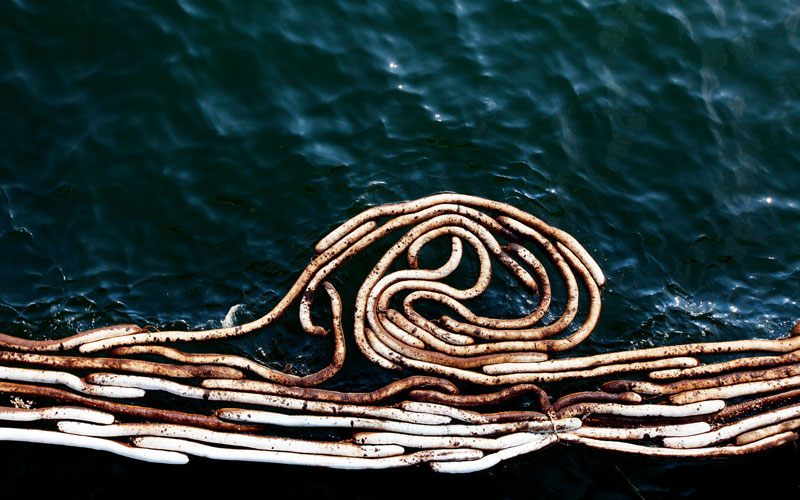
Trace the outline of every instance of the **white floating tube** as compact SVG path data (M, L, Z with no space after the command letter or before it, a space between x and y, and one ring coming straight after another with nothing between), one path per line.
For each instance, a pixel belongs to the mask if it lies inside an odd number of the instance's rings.
M607 450L652 456L667 457L700 458L706 458L742 455L782 445L795 440L798 436L791 432L786 432L745 445L741 446L709 447L686 449L665 448L640 445L631 443L588 438L572 434L566 434L559 436L563 442L572 442Z
M105 451L130 458L150 462L168 464L184 464L188 462L188 457L183 453L171 451L150 450L132 447L115 441L94 437L79 436L52 431L14 428L0 428L0 441L28 442L76 447Z
M735 423L723 426L713 431L693 436L668 438L664 438L664 445L671 448L696 448L718 443L732 438L746 432L800 416L800 404L788 407L743 419Z
M597 427L584 426L571 432L574 434L588 438L612 440L633 440L650 439L658 437L679 436L690 436L710 431L712 427L707 423L701 422L687 424L625 428Z
M271 412L235 409L221 409L216 412L217 417L227 420L294 427L338 427L376 430L428 436L479 436L511 433L516 432L559 432L577 429L582 425L579 419L571 418L548 421L521 421L515 422L471 425L467 424L433 425L424 425L411 423L352 417L289 415Z
M403 447L421 449L444 448L466 448L479 449L485 451L494 451L517 446L540 440L543 433L513 433L494 438L451 436L422 436L406 434L385 432L368 432L356 434L353 438L353 442L361 444L384 445L395 444Z
M660 417L664 418L679 417L687 417L714 413L725 407L725 402L720 400L712 400L691 404L674 406L670 405L654 405L650 404L630 405L611 403L578 403L561 410L560 415L567 417L590 414L606 414L629 417Z
M59 384L88 395L113 398L139 398L145 395L145 390L125 387L100 386L87 383L80 378L67 372L0 366L0 379L47 384Z
M95 383L164 391L187 398L257 405L300 411L317 412L325 414L341 414L370 417L431 425L447 424L452 420L446 416L412 412L399 409L300 399L266 394L208 389L200 388L152 377L110 374L91 374L89 378Z
M432 462L428 465L436 472L453 473L469 473L487 469L495 465L504 460L524 454L539 450L551 445L557 442L559 438L555 435L541 435L536 439L521 445L504 449L473 461L445 462Z
M406 401L399 404L399 407L405 410L420 413L424 413L447 416L460 421L475 424L490 423L489 418L479 413L449 406L441 404L411 401Z
M72 434L101 437L142 436L155 436L185 439L229 446L274 451L369 458L393 456L402 454L404 450L401 446L393 445L361 445L343 442L326 442L243 434L220 432L194 427L169 424L123 424L100 426L76 422L59 422L57 427L60 431Z
M794 430L800 427L800 419L792 419L745 433L736 437L736 445L743 445L780 433Z
M379 458L357 458L246 449L224 448L214 447L184 440L158 437L136 437L131 441L135 446L154 449L175 451L211 459L275 463L293 465L315 466L342 469L382 469L408 466L431 461L474 460L481 458L483 454L480 450L462 449L428 450L399 456Z
M7 408L0 408L0 420L17 421L58 420L73 420L89 422L99 424L112 424L116 418L111 414L96 410L77 407L54 407L30 409L26 408L17 408L9 407Z
M676 357L650 361L645 361L622 364L613 364L582 370L573 370L557 371L543 370L542 365L549 361L525 363L501 363L483 366L484 373L499 375L503 374L526 373L539 375L543 381L549 381L564 380L574 378L584 378L637 371L644 371L669 368L684 368L695 367L699 365L699 361L691 357Z
M800 387L800 376L795 376L781 379L744 383L721 387L686 391L681 393L675 394L669 397L670 401L680 404L711 399L729 399L744 396L772 392L784 389L791 388Z

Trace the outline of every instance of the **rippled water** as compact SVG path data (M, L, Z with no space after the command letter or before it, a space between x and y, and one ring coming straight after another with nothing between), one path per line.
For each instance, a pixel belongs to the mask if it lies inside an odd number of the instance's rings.
M17 0L0 3L0 330L32 339L64 334L123 321L189 329L243 321L266 312L286 290L311 256L313 243L339 223L366 207L451 190L507 201L573 234L596 258L608 276L600 325L579 352L589 353L675 342L783 336L798 317L800 187L800 9L794 2L478 2L410 2L383 6L375 2L32 2ZM671 463L559 446L465 478L438 477L421 470L347 473L247 464L196 463L170 471L96 453L5 444L1 491L12 494L52 474L53 484L104 497L124 484L139 491L169 477L168 491L197 493L254 487L263 493L369 497L387 490L408 496L419 490L488 496L659 497L763 486L798 491L798 454L794 448L743 461ZM328 356L326 349L296 333L292 318L275 329L236 342L233 348L269 362L312 365ZM336 286L351 295L369 268L366 261L342 273ZM526 309L522 298L498 297L498 307L510 315ZM354 383L379 385L380 377Z

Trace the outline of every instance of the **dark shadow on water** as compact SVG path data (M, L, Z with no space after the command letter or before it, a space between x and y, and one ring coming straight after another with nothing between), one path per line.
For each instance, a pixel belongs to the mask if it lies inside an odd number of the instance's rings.
M117 495L164 498L204 498L252 495L273 498L346 498L355 499L382 498L561 498L610 499L704 498L745 494L784 494L794 499L800 490L800 454L793 445L755 457L716 461L667 461L595 451L573 446L560 446L509 461L484 472L461 475L436 474L424 467L406 469L367 471L346 471L242 462L219 462L195 458L185 466L167 466L133 461L94 451L2 442L0 450L4 459L4 480L0 486L0 498L11 498L34 493L79 494L84 498L106 498Z

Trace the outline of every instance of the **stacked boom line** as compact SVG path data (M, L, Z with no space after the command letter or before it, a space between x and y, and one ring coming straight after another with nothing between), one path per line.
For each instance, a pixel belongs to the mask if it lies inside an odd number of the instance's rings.
M49 340L28 340L0 334L0 390L11 403L0 409L0 440L37 442L98 449L149 462L186 463L191 455L210 458L358 469L398 467L425 463L440 472L472 472L490 467L503 460L563 442L635 454L669 457L718 457L756 453L796 440L800 414L800 321L786 339L684 344L569 358L568 351L586 339L598 323L605 277L596 262L572 236L511 205L467 195L440 194L418 200L370 208L339 226L315 246L316 254L281 301L264 316L247 324L202 331L160 331L135 325L116 325ZM239 355L183 352L180 344L249 334L270 325L296 304L303 330L312 335L334 337L331 363L310 374L285 373ZM337 269L376 243L389 246L358 288L353 309L353 342L368 361L396 375L394 382L370 392L337 392L323 387L344 366L346 351L342 300L329 280ZM525 317L508 319L484 316L475 311L476 300L491 286L494 262L500 264L506 282L523 291L535 305ZM421 268L420 254L434 240L449 245L449 258L439 267ZM584 380L587 390L551 399L546 384L566 380ZM310 311L322 291L331 305L329 323L316 325ZM186 398L209 401L207 414L178 411ZM477 263L459 278L456 274L466 253ZM425 317L429 310L445 311L439 318ZM623 374L631 380L609 380Z

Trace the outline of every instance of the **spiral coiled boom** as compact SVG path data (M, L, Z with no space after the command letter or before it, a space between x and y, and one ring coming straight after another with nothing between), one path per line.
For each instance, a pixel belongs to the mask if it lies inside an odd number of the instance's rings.
M440 194L418 200L370 208L338 227L316 245L316 255L280 302L264 316L246 324L201 331L160 331L135 325L118 325L79 333L70 337L35 341L0 334L0 391L9 395L13 406L1 409L0 439L42 442L101 449L143 460L182 464L192 455L231 460L249 460L342 468L384 468L426 463L442 472L466 472L488 468L500 461L562 441L637 454L682 457L714 457L758 452L793 441L800 426L800 347L800 321L785 339L688 344L574 357L565 354L589 336L599 320L604 275L595 261L572 236L511 205L467 195ZM334 337L331 363L310 374L283 373L240 355L183 352L180 343L229 338L265 329L294 305L298 304L301 327L309 334ZM406 376L370 392L338 392L320 387L344 367L346 351L342 300L329 279L344 263L393 234L400 234L372 268L355 294L353 336L360 353L378 367ZM493 262L498 262L524 292L538 299L527 316L508 319L475 314L474 302L491 286ZM129 403L154 391L166 392L176 399L204 399L214 408L205 415ZM439 268L420 269L421 250L439 238L449 242L450 256ZM541 385L568 379L589 381L587 390L552 400ZM453 280L467 248L478 263L470 286L456 286ZM330 303L330 325L315 325L311 311L320 287ZM421 311L420 303L434 304L445 315L430 320ZM326 432L322 438L298 437L298 429L311 427ZM608 381L597 391L599 381L626 372L634 379ZM701 364L700 357L725 354L732 359ZM780 355L740 357L743 352L772 352Z

